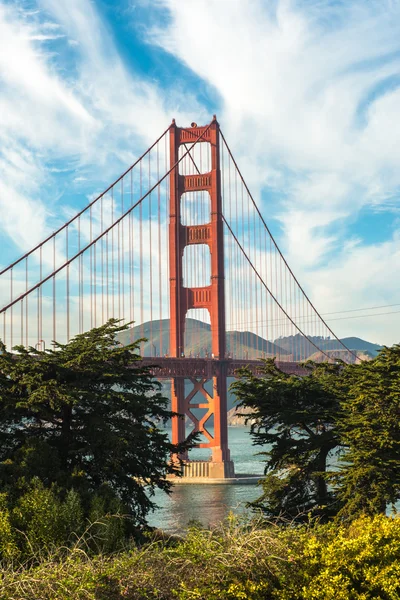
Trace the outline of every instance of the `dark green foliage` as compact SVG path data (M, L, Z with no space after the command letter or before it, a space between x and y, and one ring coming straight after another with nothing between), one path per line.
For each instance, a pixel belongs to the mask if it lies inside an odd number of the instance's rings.
M231 386L242 406L249 407L255 412L246 418L256 420L251 428L255 444L270 446L266 456L266 477L263 483L263 495L253 504L271 517L302 520L309 513L325 518L337 515L341 519L353 519L362 514L371 515L383 513L400 499L400 345L390 348L383 348L375 359L355 365L335 365L306 363L310 370L309 375L301 378L280 372L273 360L264 361L264 377L258 378L245 370L240 373L240 379ZM329 458L334 452L340 461L329 471Z
M152 377L148 369L143 367L137 351L138 342L122 347L117 336L128 328L111 319L103 326L77 336L67 344L54 344L54 350L40 352L32 348L16 347L17 353L11 353L1 344L0 363L0 491L6 492L11 507L25 501L34 481L39 481L45 490L52 490L62 504L66 502L72 514L74 499L70 492L74 489L79 496L84 517L90 516L94 497L101 499L101 513L106 514L117 510L129 515L133 523L142 524L153 503L149 498L156 487L168 491L170 485L165 476L175 468L169 464L170 453L176 450L158 424L172 417L165 398L161 395L158 384Z
M348 387L348 393L343 405L337 425L341 440L346 447L337 481L338 495L344 505L339 517L350 518L362 513L372 515L385 512L388 505L394 505L400 498L400 345L396 345L391 348L384 348L373 361L348 366L343 374Z
M126 533L131 521L122 512L121 502L114 497L106 504L104 496L93 495L87 517L85 517L80 495L74 490L69 490L64 496L56 485L46 488L40 480L33 479L28 490L22 495L14 505L5 494L0 494L0 563L7 564L11 561L15 563L27 561L31 563L54 552L73 547L79 544L80 539L84 540L85 551L91 553L110 552L126 546Z
M309 364L310 374L306 377L289 375L279 370L272 359L264 361L263 378L256 377L246 370L240 372L240 378L230 386L239 400L239 405L253 409L253 413L245 416L253 422L251 429L255 444L270 447L264 454L266 458L266 478L263 483L263 496L254 504L271 517L279 517L285 520L304 519L311 510L315 515L328 516L335 512L335 497L326 484L329 455L340 445L334 425L343 391L336 383L340 365Z

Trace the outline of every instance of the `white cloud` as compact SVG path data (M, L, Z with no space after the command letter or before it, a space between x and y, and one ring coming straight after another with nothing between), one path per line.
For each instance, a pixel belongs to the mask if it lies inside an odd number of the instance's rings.
M400 57L400 3L396 1L313 2L289 0L261 1L221 0L162 0L161 4L170 11L170 18L150 33L150 39L177 57L216 89L222 100L220 120L250 187L260 196L262 187L268 186L280 196L279 209L274 205L272 216L280 222L279 242L290 263L321 311L342 309L381 303L381 296L398 297L398 290L388 282L397 279L398 267L393 259L397 254L395 240L384 244L346 244L349 224L355 222L362 206L385 210L400 206L397 199L400 188L400 123L398 118ZM344 328L392 342L400 337L400 328L392 324L383 329L376 323L357 325L349 321ZM268 212L271 203L264 205L264 213L275 230Z
M63 35L51 34L33 34L35 35L30 35L26 38L30 41L44 41L55 40L60 39L64 37Z
M137 154L143 152L144 146L153 142L168 125L175 110L179 96L172 93L167 95L154 84L141 79L127 69L118 53L107 29L100 19L93 4L87 0L70 0L67 12L57 0L39 0L41 5L60 26L69 39L77 42L78 62L78 73L75 85L87 105L91 106L91 111L101 128L99 135L88 142L87 160L95 159L97 165L101 164L107 167L107 161L115 153L124 164L129 164ZM195 100L188 93L184 105L196 104ZM185 110L178 110L183 119L190 119ZM108 141L106 145L98 145L98 138ZM204 113L203 109L197 105L197 109Z
M52 215L55 198L62 193L54 176L72 161L76 172L74 181L99 180L97 192L144 150L145 145L153 141L170 122L170 115L160 91L152 85L137 78L125 68L108 31L100 19L92 2L88 0L71 0L67 8L54 0L38 0L38 11L27 11L0 3L0 166L4 175L3 186L7 185L7 192L3 191L2 204L13 204L12 218L3 219L0 226L4 236L10 236L20 251L26 251L54 227ZM73 52L76 69L64 69L69 52ZM36 224L35 230L27 231L25 224L30 221ZM56 167L48 161L63 161L63 168ZM21 161L24 156L29 156L29 169ZM51 43L58 43L56 53Z
M349 308L365 308L388 305L398 300L398 276L400 260L400 236L398 233L383 243L367 245L355 244L353 248L345 247L342 253L323 267L307 273L307 277L316 305L323 308L323 312L340 311ZM375 342L390 344L399 343L399 316L382 315L359 319L363 314L372 315L391 311L396 309L386 308L350 314L327 315L326 319L336 319L329 324L339 336L356 335ZM356 319L346 319L356 315Z
M397 78L400 70L400 1L345 2L278 0L158 0L157 5L170 10L170 17L149 38L172 53L218 92L222 105L219 118L245 176L257 199L268 186L280 200L278 205L264 204L281 228L280 243L290 263L322 312L391 302L396 295L398 237L381 244L367 244L348 232L347 223L355 220L361 207L393 212L398 211L400 122L397 117L400 95ZM209 114L179 82L166 91L132 73L124 63L107 28L90 0L70 0L67 8L57 0L37 0L38 11L23 11L0 2L0 206L7 212L0 225L2 232L24 251L46 235L60 210L50 194L62 194L56 182L57 173L66 173L72 183L110 179L160 134L174 115L181 123L190 122L196 114L198 122L208 122ZM342 334L353 330L375 339L395 341L400 331L390 323L383 327L350 324L337 325ZM73 164L73 172L68 174L67 164Z
M25 250L38 242L48 231L47 220L49 213L45 198L48 175L45 163L46 157L69 155L79 151L80 131L82 126L92 128L95 122L70 88L52 69L50 59L37 43L41 35L34 22L30 23L15 10L0 4L0 84L1 88L0 111L0 164L1 182L0 199L3 215L0 225L3 235L9 236L20 250Z

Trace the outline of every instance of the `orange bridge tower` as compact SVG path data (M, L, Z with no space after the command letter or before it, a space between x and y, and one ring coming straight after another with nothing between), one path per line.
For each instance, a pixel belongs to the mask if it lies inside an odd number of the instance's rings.
M190 359L184 359L187 364L182 377L173 377L171 390L172 410L190 418L194 425L194 430L201 432L207 441L198 445L203 448L211 448L211 461L186 462L184 470L184 475L217 478L234 477L234 469L228 446L227 413L227 373L225 339L224 255L220 160L219 125L215 116L210 126L200 127L193 123L190 128L178 128L173 120L170 129L170 158L172 170L170 174L169 245L170 277L170 357L184 358L185 317L189 309L207 309L210 315L212 344L212 358L208 359L207 372L200 377L190 371ZM184 287L182 267L184 248L192 244L205 244L209 247L211 260L211 280L209 285L202 287ZM195 225L183 225L181 221L181 199L183 194L205 190L210 196L211 213L209 222ZM211 152L211 168L209 172L192 175L179 174L179 148L183 145L186 151L197 139L200 144L209 144ZM184 441L186 437L185 419L174 417L172 424L172 442L177 443ZM198 419L192 410L205 408L205 414ZM187 396L185 389L185 380L192 382L193 388ZM213 415L214 429L212 434L207 427L207 422ZM212 396L204 387L206 382L212 380Z

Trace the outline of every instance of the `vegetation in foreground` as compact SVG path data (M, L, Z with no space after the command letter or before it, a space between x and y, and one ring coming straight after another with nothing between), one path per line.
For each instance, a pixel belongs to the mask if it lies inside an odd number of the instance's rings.
M241 377L231 386L242 406L247 408L246 418L252 421L253 442L269 450L262 452L266 462L262 496L255 504L269 518L301 521L308 518L309 513L326 521L332 518L351 521L361 515L384 514L388 506L394 506L400 499L400 344L389 348L384 347L375 359L357 364L306 363L310 373L306 378L287 374L279 370L273 360L264 360L264 377L255 377L247 369L241 370Z
M168 459L190 445L173 446L156 424L171 417L167 402L137 354L138 342L122 347L117 335L126 328L114 321L77 337L68 344L55 344L55 350L44 352L19 347L17 355L0 347L0 600L151 599L279 599L289 600L400 599L400 519L385 516L386 507L400 498L400 347L384 348L375 360L359 365L310 365L310 377L299 378L281 373L273 361L265 361L265 378L256 378L245 370L233 387L242 405L252 409L254 442L269 445L262 496L256 504L264 517L257 524L239 523L233 517L214 531L191 527L184 539L165 539L163 535L146 532L146 516L153 505L150 496L156 487L169 491L167 475L177 469ZM340 458L334 470L329 462L333 452Z
M295 527L282 527L275 525L261 526L239 523L232 517L218 529L211 531L196 527L190 528L185 539L151 540L141 547L136 546L114 555L93 554L85 544L85 536L70 551L60 550L26 567L13 568L11 563L4 567L1 577L1 596L2 600L191 600L264 600L271 599L294 600L398 600L400 596L400 519L383 516L363 517L346 526L308 524Z
M39 551L50 543L68 546L72 534L81 535L87 523L111 514L128 517L114 522L113 529L123 529L126 536L134 534L146 521L146 516L153 505L151 497L157 487L168 492L171 485L166 476L176 471L176 465L170 461L171 454L178 454L180 448L171 444L165 431L159 426L172 416L167 400L160 392L160 385L142 363L138 351L140 340L122 347L117 336L129 327L112 319L104 325L77 336L67 344L54 343L54 349L43 352L18 346L10 353L0 342L0 518L10 527L10 543L4 529L0 532L0 559L4 556L22 560L31 553L32 546ZM108 549L116 547L113 541Z

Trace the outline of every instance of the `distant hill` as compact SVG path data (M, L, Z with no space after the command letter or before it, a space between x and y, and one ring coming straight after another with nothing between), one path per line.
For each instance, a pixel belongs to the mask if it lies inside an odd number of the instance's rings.
M348 360L351 356L343 347L341 342L350 350L358 354L361 353L366 357L371 358L377 355L382 346L354 337L347 337L340 340L340 343L335 339L318 336L311 336L307 339L299 333L294 336L282 337L275 340L274 343L288 352L293 355L293 360L304 360L305 358L317 361L324 356L323 352L344 360ZM315 346L317 346L323 353L316 350Z
M318 336L311 337L307 339L299 333L294 336L281 337L272 341L266 340L249 331L228 331L226 335L226 345L228 355L233 358L257 359L263 357L281 357L285 360L292 360L297 361L311 359L318 361L324 359L324 352L328 354L344 360L350 360L351 356L337 340ZM143 323L130 329L120 335L121 342L125 344L143 337L150 340L141 344L141 351L144 356L154 356L167 355L169 351L169 319ZM186 357L193 356L211 356L211 329L210 325L199 320L190 318L186 320L185 345L184 353ZM383 346L355 337L347 337L340 340L347 348L363 358L373 358ZM323 351L318 353L315 346Z
M347 347L353 350L359 350L369 355L374 358L383 347L382 345L371 343L362 339L355 337L346 337L341 340Z
M142 343L141 347L143 356L157 356L169 354L169 320L165 319L146 323L136 326L129 331L122 332L120 336L121 342L125 344L143 337L149 340ZM275 343L264 339L251 332L234 332L227 332L226 347L231 357L256 359L263 355L270 356L282 355L286 356L290 353ZM201 321L190 318L186 320L185 343L184 353L186 357L193 356L211 356L211 329L210 325Z
M314 345L300 334L294 336L282 337L272 341L268 341L251 332L231 331L226 333L227 353L233 358L257 359L263 357L281 357L287 360L302 360L311 359L317 362L326 360L325 353L350 362L355 359L335 340L316 336L309 339L324 352L317 351ZM169 319L146 322L120 334L120 340L124 345L140 338L147 338L152 341L143 342L141 346L141 352L143 356L157 356L169 354ZM186 322L185 343L185 356L211 356L211 329L210 325L199 320L188 318ZM382 347L356 337L347 337L342 340L344 344L361 358L373 358ZM243 424L243 420L237 417L234 407L235 397L228 392L229 423L233 425ZM163 394L170 398L170 381L162 380ZM212 382L207 382L204 387L212 394ZM203 414L204 409L194 409L193 411L198 417ZM192 384L188 380L185 386L187 394L192 388ZM213 426L213 417L207 423ZM230 378L228 385L234 380Z

